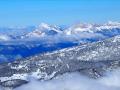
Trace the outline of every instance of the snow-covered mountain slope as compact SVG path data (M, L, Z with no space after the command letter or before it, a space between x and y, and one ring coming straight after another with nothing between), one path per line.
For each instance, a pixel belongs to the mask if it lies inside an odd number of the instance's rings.
M88 32L93 32L91 29L93 28L92 24L83 24L79 23L81 24L76 24L72 26L65 30L65 34L68 35L74 34L78 34L78 33L87 31Z
M18 86L29 82L29 78L31 77L40 80L48 80L53 78L56 76L63 74L67 72L75 72L77 71L83 74L93 78L98 78L105 75L104 74L105 72L111 70L118 68L120 65L120 36L117 36L112 38L99 42L88 44L81 46L73 47L60 50L50 53L40 54L33 56L20 60L16 61L12 63L4 64L0 65L0 85L4 86L5 87L18 87Z
M45 36L54 35L62 33L62 30L61 32L60 27L49 25L45 23L41 23L35 30L21 37L24 38L40 38Z
M109 21L109 22L105 24L95 28L97 28L97 30L101 30L106 29L110 30L114 28L120 28L120 23L119 22L115 22Z
M85 23L87 24L81 23L75 24L67 29L66 28L65 32L67 35L76 34L83 32L95 33L99 31L103 31L106 30L111 31L112 29L116 29L120 28L120 23L119 22L115 22L109 21L108 23L102 24L89 24Z
M8 41L12 39L10 36L6 35L0 35L0 41Z
M62 42L64 40L69 41L70 39L75 42L77 41L79 44L79 42L86 43L96 41L102 40L104 39L118 35L120 35L120 23L116 22L109 22L105 24L85 24L79 23L81 24L75 24L67 28L63 28L58 26L53 25L49 25L45 23L41 23L39 26L35 27L13 28L7 28L9 29L4 28L0 28L0 35L4 35L9 36L13 39L15 40L22 39L20 40L29 39L27 40L32 39L40 39L44 40L44 38L48 38L57 39L57 40ZM55 38L52 38L53 37Z
M41 55L40 53L40 59L45 60L43 59L48 60L51 58L52 60L54 56L55 57L59 56L58 60L60 58L69 59L73 59L85 61L93 61L108 60L118 60L120 59L119 55L120 57L120 35L119 35L117 36L116 36L112 38L107 39L103 41L100 41L92 43L87 44L74 47L72 47L64 49L61 50L48 53ZM44 56L45 54L45 58Z
M71 27L65 30L64 33L68 36L73 36L78 40L80 40L86 42L97 41L102 40L106 38L115 36L120 34L120 25L116 24L115 25L113 24L106 24L102 25L92 24L76 24Z
M23 34L21 37L20 35L21 39L40 39L45 40L43 39L48 38L48 41L52 39L53 39L53 42L57 40L59 41L57 42L62 41L60 42L67 40L65 41L69 41L71 40L72 42L83 43L93 42L103 40L108 38L111 37L118 35L120 35L120 23L116 22L111 22L110 20L110 22L103 24L85 24L79 23L81 24L75 24L69 27L64 29L58 26L51 25L45 24L47 23L42 23L34 30L33 31L26 34ZM55 38L52 38L53 37Z
M2 30L0 29L0 51L0 63L8 61L7 62L13 61L17 59L23 58L40 53L44 53L50 51L57 50L69 47L74 46L80 45L92 42L101 41L114 36L119 35L120 35L120 23L114 22L109 22L105 24L76 24L67 28L63 29L60 27L52 25L47 25L49 24L42 23L37 27L28 27L16 28L16 32L15 29L15 28L4 29Z

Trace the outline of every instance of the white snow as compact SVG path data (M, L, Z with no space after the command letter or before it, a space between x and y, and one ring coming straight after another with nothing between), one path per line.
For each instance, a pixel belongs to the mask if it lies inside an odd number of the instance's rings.
M27 80L28 75L26 74L14 74L10 77L0 77L0 81L2 82L12 80L19 79L24 80L28 81Z
M40 81L34 80L32 79L30 83L17 88L14 90L120 90L120 76L119 78L120 74L120 71L118 70L116 71L106 73L108 74L108 75L102 78L95 80L82 76L81 74L76 72L74 73L67 73L63 75L59 76L54 79L47 81Z
M6 35L1 35L0 33L0 40L5 41L11 40L11 38L10 37Z

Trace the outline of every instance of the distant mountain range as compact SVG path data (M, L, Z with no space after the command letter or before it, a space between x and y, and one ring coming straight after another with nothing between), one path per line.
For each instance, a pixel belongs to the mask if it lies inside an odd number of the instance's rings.
M109 22L105 24L76 24L66 28L58 26L45 24L46 23L42 23L37 27L30 27L6 29L4 33L4 29L3 27L0 31L0 86L8 90L15 88L19 86L30 82L30 78L33 78L39 80L49 80L59 76L60 75L65 73L78 72L91 78L93 78L97 79L104 76L106 71L111 71L120 67L120 23L116 22Z
M105 24L89 24L85 23L83 24L79 23L68 27L66 26L62 27L54 25L49 25L45 23L42 23L38 26L22 27L18 27L0 28L0 63L4 62L8 62L27 57L33 55L37 54L42 53L48 52L65 48L74 46L81 45L88 43L99 41L101 41L117 35L120 35L120 23L116 22L109 22Z
M87 24L87 23L85 24L81 23L75 24L66 28L58 26L53 25L49 25L45 23L41 23L38 27L36 26L16 28L10 27L12 28L0 28L0 39L1 41L14 39L26 39L35 38L33 39L37 38L41 38L41 39L49 37L48 38L50 37L48 36L53 36L54 34L55 38L58 38L58 36L61 36L62 40L63 39L62 37L68 38L66 37L72 37L74 40L76 37L76 41L77 39L79 40L80 38L82 42L82 39L89 39L93 38L97 36L97 38L101 39L107 37L114 36L118 34L120 34L120 30L119 32L120 27L120 23L116 22L109 22L105 24ZM8 38L9 36L9 39Z

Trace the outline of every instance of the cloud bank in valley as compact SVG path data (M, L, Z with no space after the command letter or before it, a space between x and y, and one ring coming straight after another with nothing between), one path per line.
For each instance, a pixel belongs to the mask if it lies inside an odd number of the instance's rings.
M55 78L55 79L48 81L42 81L34 80L32 79L30 83L22 86L18 88L14 89L17 90L120 90L120 76L119 78L120 74L120 70L119 70L112 72L108 72L105 77L102 78L97 80L94 80L87 77L85 77L76 72L77 73L72 73L70 74L68 73Z

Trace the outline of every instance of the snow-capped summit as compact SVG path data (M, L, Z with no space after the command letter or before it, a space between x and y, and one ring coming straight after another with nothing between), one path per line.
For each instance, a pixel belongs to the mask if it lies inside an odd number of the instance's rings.
M109 21L108 23L102 24L83 24L79 23L81 24L76 24L70 27L63 32L67 35L70 35L77 34L85 32L90 33L103 32L104 32L108 31L106 32L110 31L110 32L115 30L116 29L120 29L120 23L119 22L115 22Z
M33 31L29 33L24 36L22 36L22 38L26 37L24 38L28 37L30 38L33 37L41 37L45 35L46 34L41 31L37 30Z
M13 30L9 29L9 30L0 29L0 34L4 34L9 37L9 35L12 35L13 38L14 36L14 39L23 39L27 38L25 39L34 38L40 38L42 39L44 37L49 38L49 36L59 36L63 35L63 37L68 37L69 40L69 37L73 39L81 40L82 39L86 41L86 39L89 40L91 40L91 38L95 40L97 39L95 38L100 38L96 40L100 40L102 37L102 39L106 37L111 37L116 35L120 35L120 24L119 22L115 22L109 21L108 23L102 24L93 24L83 23L75 24L71 26L66 28L62 28L58 26L54 25L50 25L45 23L42 23L36 27L29 27L25 29L21 28L20 30L20 27L18 31L18 29ZM5 40L7 39L2 37L4 36L1 36L1 39L5 39ZM12 30L11 31L11 32L8 31ZM12 34L11 33L12 31Z
M50 25L49 25L45 23L41 23L36 29L29 33L24 36L26 37L30 37L28 38L34 37L38 37L36 38L41 37L52 35L55 35L59 33L63 33L62 32L59 27L52 25L54 26Z
M39 28L49 29L51 27L49 25L45 23L41 23L39 26Z
M112 30L110 29L120 28L120 23L118 22L107 21L109 22L107 23L106 23L102 25L101 25L98 27L96 27L97 30L101 30L105 29Z
M93 25L91 24L80 24L82 23L78 24L72 26L65 30L66 35L77 34L80 32L87 32L85 31L90 32L94 32L91 30L93 27Z
M58 33L60 33L61 32L60 27L59 27L55 25L49 25L45 23L41 23L36 30L38 30L43 31L41 30L46 31L52 31L52 30Z
M108 21L108 23L106 24L111 25L116 25L114 26L119 25L120 25L120 23L118 22Z

